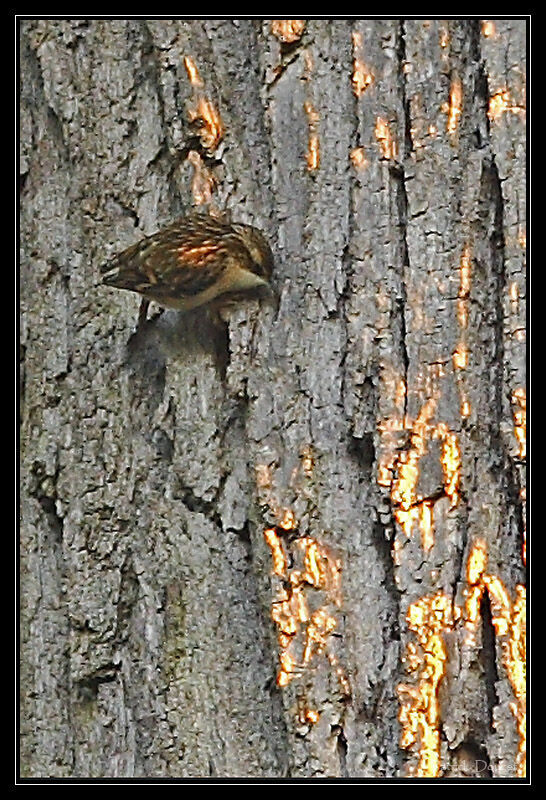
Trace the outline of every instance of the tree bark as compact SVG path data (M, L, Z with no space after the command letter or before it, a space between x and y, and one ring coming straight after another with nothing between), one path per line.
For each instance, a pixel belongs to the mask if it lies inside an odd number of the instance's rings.
M20 25L21 131L21 773L23 777L282 778L524 777L525 773L525 97L526 20L425 19L268 20L24 19ZM276 305L252 299L221 312L220 326L201 313L164 312L135 333L139 297L100 285L100 263L195 206L230 210L233 219L261 227L274 248Z

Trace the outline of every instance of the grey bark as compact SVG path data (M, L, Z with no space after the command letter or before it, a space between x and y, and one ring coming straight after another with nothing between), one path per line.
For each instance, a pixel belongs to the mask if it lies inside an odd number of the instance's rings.
M422 729L411 739L402 709L431 724L433 775L480 777L521 775L522 744L517 717L521 702L507 663L511 644L521 643L515 608L523 587L525 342L525 20L318 20L308 20L301 36L284 42L268 20L24 20L20 29L21 127L21 773L31 777L398 777L427 774ZM134 334L138 297L100 286L98 267L106 259L190 209L195 199L193 151L216 183L213 203L265 231L275 251L278 308L252 299L224 313L225 329L197 316L166 312ZM208 154L190 113L197 97L183 60L195 62L205 94L221 115L225 133ZM276 612L293 589L328 620L305 657L311 622L300 618L284 640ZM411 694L423 680L439 703L421 716ZM274 529L287 562L277 573L264 533ZM438 681L424 674L436 644L444 648ZM277 684L283 647L301 665ZM487 553L483 569L472 576L469 561L476 552ZM310 578L310 542L318 553L318 577ZM420 629L410 613L428 608ZM479 618L470 618L473 589Z

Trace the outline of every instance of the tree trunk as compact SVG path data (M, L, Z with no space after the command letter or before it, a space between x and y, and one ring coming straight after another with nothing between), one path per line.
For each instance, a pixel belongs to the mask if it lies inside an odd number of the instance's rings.
M25 777L205 777L290 778L517 777L525 776L525 98L526 19L138 20L21 20L21 507L21 774ZM206 313L165 311L135 332L139 296L100 285L99 265L194 206L222 210L265 231L275 253L275 304L252 298L221 312L222 324L213 324Z

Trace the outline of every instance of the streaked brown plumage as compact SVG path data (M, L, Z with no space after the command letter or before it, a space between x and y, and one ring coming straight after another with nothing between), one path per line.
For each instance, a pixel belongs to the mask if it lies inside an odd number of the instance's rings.
M169 226L131 246L101 268L104 285L130 290L140 294L148 301L154 301L165 307L188 310L207 303L226 292L239 292L269 284L273 266L273 257L269 246L261 232L252 226L226 222L206 214L194 213L177 220Z

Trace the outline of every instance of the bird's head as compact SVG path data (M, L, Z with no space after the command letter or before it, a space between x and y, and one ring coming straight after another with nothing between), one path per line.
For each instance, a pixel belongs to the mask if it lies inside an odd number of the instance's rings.
M273 254L265 238L261 232L253 226L240 224L232 224L234 228L250 254L252 261L252 271L266 282L270 282L274 264Z

